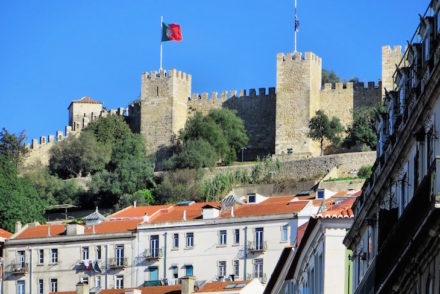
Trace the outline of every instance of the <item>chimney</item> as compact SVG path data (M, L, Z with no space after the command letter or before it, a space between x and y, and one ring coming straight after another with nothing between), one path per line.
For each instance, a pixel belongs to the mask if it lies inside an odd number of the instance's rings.
M137 205L137 201L134 201L134 205L133 205L136 209Z
M48 235L46 236L50 237L51 236L50 225L49 223L48 226Z
M130 289L128 290L127 290L123 293L126 294L142 294L142 291L139 289Z
M193 276L186 276L181 278L181 294L192 294L194 293L195 279Z
M76 284L76 294L89 294L89 286L88 284L79 282L80 283Z
M186 210L184 210L183 215L183 221L186 221L187 219L186 214Z
M234 206L232 206L231 211L231 218L234 218L235 217L234 210Z
M20 221L17 221L15 225L15 233L17 233L22 230L22 225Z

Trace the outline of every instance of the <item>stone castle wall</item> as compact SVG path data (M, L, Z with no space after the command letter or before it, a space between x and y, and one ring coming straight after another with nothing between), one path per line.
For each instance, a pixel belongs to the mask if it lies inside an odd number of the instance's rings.
M319 150L312 140L307 137L309 120L319 108L322 64L321 58L310 52L306 52L303 58L301 53L297 52L294 54L290 53L286 55L282 54L278 54L277 59L277 84L276 117L275 154L281 154L290 153L298 155L308 156L319 155Z
M254 159L258 156L263 156L274 153L275 137L275 113L276 97L275 88L259 88L257 93L255 89L237 91L233 90L228 92L224 90L219 97L217 92L212 93L210 98L207 93L198 94L194 93L188 103L188 115L190 116L197 112L200 112L205 115L212 109L226 108L235 111L238 117L243 120L249 139L246 150L244 153L246 159Z
M385 97L385 89L388 91L392 91L395 87L393 79L393 75L396 70L396 65L397 67L402 59L403 55L401 46L395 46L393 49L389 46L383 46L382 49L382 98Z

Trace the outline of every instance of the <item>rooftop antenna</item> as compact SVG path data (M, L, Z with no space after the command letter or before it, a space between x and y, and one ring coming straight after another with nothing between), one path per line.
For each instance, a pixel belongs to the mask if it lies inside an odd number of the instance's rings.
M295 0L295 12L294 29L294 51L296 54L297 50L297 34L299 30L299 20L297 14L297 0Z

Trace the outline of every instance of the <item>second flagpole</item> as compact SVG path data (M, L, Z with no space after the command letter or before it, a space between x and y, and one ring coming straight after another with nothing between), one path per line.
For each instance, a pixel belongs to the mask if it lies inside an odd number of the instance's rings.
M162 71L162 42L163 26L163 16L161 16L161 32L160 37L161 35L160 40L160 71Z

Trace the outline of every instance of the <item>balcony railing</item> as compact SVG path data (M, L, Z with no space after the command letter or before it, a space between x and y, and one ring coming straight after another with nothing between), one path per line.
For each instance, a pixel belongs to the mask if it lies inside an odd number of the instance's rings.
M419 228L430 209L434 207L431 192L431 172L429 172L423 179L416 190L412 199L398 220L391 226L383 224L383 226L379 225L379 234L384 236L383 241L380 242L378 254L376 261L376 285L380 285L387 276L398 261L399 257L403 252L408 243L411 242L412 237ZM381 230L385 229L387 234L381 234Z
M127 267L128 263L128 262L127 258L109 258L109 260L108 265L110 269L124 268Z
M266 273L264 273L259 275L256 273L252 273L254 274L247 274L247 280L251 280L255 278L259 279L261 283L265 284L266 282L267 284L267 277Z
M143 255L146 260L155 260L159 259L163 257L163 249L161 248L149 248L144 251Z
M262 241L260 242L248 242L247 247L247 248L249 252L263 252L267 250L267 243L266 241Z
M10 272L13 274L26 274L28 271L28 263L21 262L18 262L10 264L9 268L9 272Z

